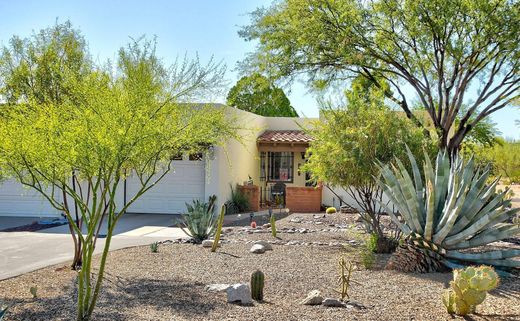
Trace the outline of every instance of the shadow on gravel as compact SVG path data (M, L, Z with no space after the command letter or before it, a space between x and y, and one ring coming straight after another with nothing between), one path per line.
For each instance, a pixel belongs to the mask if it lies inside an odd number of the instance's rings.
M504 315L496 314L483 314L475 313L475 316L478 316L478 320L499 321L507 321L518 320L520 319L520 315L518 314L502 314ZM463 316L464 320L471 321L477 320L477 319L470 315L464 317Z
M165 316L165 320L176 316L188 319L199 319L216 308L217 302L208 294L201 295L201 289L205 286L201 283L187 282L177 279L169 280L145 279L133 279L115 278L109 275L105 281L99 300L94 311L93 320L100 321L110 321L139 320L141 313L147 309L158 312ZM76 300L70 287L64 287L63 294L58 297L15 300L8 300L2 301L11 306L5 320L20 321L76 320Z
M124 312L133 308L144 309L151 309L162 312L166 315L175 315L187 318L194 317L201 317L216 308L216 304L212 302L211 297L201 296L201 290L205 285L198 282L186 282L180 279L160 280L143 278L141 279L128 279L108 284L102 297L98 304L99 308L94 319L113 320L125 320L132 319L132 315ZM107 319L107 312L103 311L105 306L109 310L111 317Z

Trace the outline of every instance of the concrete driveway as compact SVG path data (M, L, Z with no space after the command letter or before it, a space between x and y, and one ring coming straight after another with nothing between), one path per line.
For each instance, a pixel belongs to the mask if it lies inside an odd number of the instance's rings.
M73 259L73 242L67 226L64 225L35 232L0 232L0 280L12 277L52 265L69 261ZM130 214L125 214L118 223L111 242L110 251L123 248L150 244L157 241L171 240L181 238L186 236L180 228L169 227L178 216L172 215ZM1 217L4 226L16 226L13 221L26 222L17 218L12 218L13 222L9 223L9 218ZM105 242L104 238L99 238L97 244L95 252L100 254ZM105 227L102 227L101 234L105 234ZM32 221L27 219L28 223Z

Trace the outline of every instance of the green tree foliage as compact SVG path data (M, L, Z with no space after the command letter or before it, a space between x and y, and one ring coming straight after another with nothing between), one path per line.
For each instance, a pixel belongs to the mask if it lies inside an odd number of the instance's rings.
M476 156L485 163L492 165L493 172L496 176L500 176L505 179L507 184L516 183L520 182L520 141L513 141L501 140L500 143L488 148L482 148L476 149Z
M8 46L3 47L0 56L0 97L6 102L4 108L21 103L32 106L50 103L59 104L66 100L74 102L81 98L73 87L75 83L84 80L91 71L93 67L85 40L79 31L73 28L71 23L68 21L42 30L28 38L21 38L14 35L10 40ZM69 226L74 245L74 257L71 265L74 269L81 266L82 249L73 227ZM78 226L82 226L82 221L76 207L74 207L75 221Z
M268 116L294 117L298 117L297 113L291 105L289 100L282 89L277 87L267 78L257 73L255 73L250 76L242 77L229 92L227 98L227 104L259 115Z
M3 46L0 57L0 94L8 104L35 102L40 104L49 103L60 103L65 96L70 99L74 92L74 88L70 87L73 81L78 81L87 76L92 68L92 64L85 40L79 31L73 28L71 23L68 21L62 24L57 24L52 27L44 29L28 38L12 37L7 46Z
M392 0L347 0L343 1L327 0L283 0L275 2L270 8L259 9L252 14L252 23L241 30L240 34L244 39L260 41L256 49L243 64L275 78L295 78L303 73L309 75L312 82L321 84L336 80L342 80L360 75L379 85L381 80L385 80L390 86L385 92L385 96L404 111L418 125L426 125L412 113L410 102L417 100L427 110L427 114L437 131L440 147L456 152L466 135L483 119L513 102L520 94L520 49L518 42L520 19L520 6L517 1L501 0L420 0L414 1ZM463 103L468 103L468 109L455 125L455 121ZM413 90L402 90L406 85Z
M64 86L70 94L57 99L41 100L31 94L9 105L0 115L0 167L23 184L41 193L53 207L64 213L82 245L82 265L78 273L77 320L90 320L102 285L107 256L115 226L128 207L164 177L171 169L171 156L184 152L201 152L208 146L221 144L224 140L234 137L237 130L222 109L208 106L192 106L182 103L187 100L212 93L221 82L223 74L222 66L211 63L203 67L197 60L186 60L170 67L165 66L156 55L154 42L139 40L120 50L115 66L104 68L98 67L81 78L67 77ZM123 204L116 202L117 193L122 190L124 180L132 174L140 183L138 191ZM94 266L93 256L96 239L104 217L107 228L105 242L98 266ZM78 225L67 202L67 197L76 203L84 225L83 231Z
M358 78L353 85L353 89L346 92L347 102L346 107L338 108L327 108L322 111L322 119L315 122L309 134L314 138L308 150L308 162L303 168L310 172L313 180L326 182L333 186L343 188L350 197L356 202L358 207L366 214L362 216L368 227L369 232L376 233L383 241L385 237L380 222L382 191L373 178L379 176L379 170L376 161L386 164L397 158L406 157L406 145L417 155L421 155L423 148L430 149L431 145L421 129L413 125L402 113L390 110L384 103L384 95L383 91L372 85L363 78Z

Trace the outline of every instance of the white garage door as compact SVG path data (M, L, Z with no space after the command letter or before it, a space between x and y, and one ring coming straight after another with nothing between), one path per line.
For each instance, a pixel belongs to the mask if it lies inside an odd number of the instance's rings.
M48 201L36 191L25 187L16 181L14 180L7 180L0 182L0 216L33 216L37 217L54 216L59 216L60 213L50 205Z
M204 200L205 170L204 160L178 160L172 162L172 170L155 186L149 190L130 206L128 212L133 213L175 214L182 213L186 211L185 203L190 203L194 199ZM130 176L127 180L127 200L134 196L139 189L138 179Z

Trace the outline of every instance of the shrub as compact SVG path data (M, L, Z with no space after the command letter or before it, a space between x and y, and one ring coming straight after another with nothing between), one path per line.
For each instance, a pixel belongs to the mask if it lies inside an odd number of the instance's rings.
M230 183L231 193L231 197L226 203L226 214L233 214L242 213L246 211L250 208L249 200L243 192L237 188L233 188L233 187Z
M372 233L369 237L366 244L366 249L371 252L374 253L376 253L377 252L378 236L376 233Z
M217 222L214 213L216 199L215 195L209 197L208 203L197 200L193 201L192 205L186 203L188 213L183 215L182 216L182 224L181 229L189 236L193 238L195 242L199 243L208 238L214 234Z
M158 252L158 248L159 242L154 242L150 244L150 248L152 253L156 253Z
M372 269L375 263L376 259L374 252L371 251L367 249L364 249L360 254L362 263L366 270L367 269Z
M333 214L337 212L335 207L329 207L326 209L326 213L329 214Z
M453 313L464 316L470 313L474 313L476 306L480 304L485 300L487 292L497 287L499 282L499 277L492 267L486 266L477 267L468 267L463 270L453 270L454 279L450 283L451 288L445 291L442 298L443 303L447 309L448 313L452 314Z

